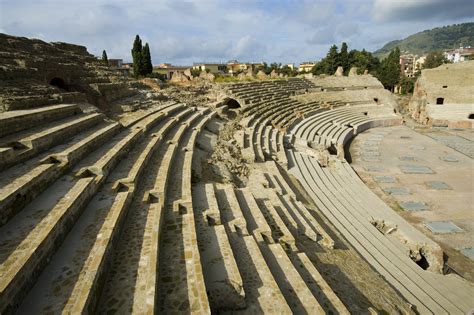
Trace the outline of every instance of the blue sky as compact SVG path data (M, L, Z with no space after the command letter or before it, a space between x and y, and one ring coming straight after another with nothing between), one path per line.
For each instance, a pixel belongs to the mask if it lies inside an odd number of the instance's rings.
M309 60L317 60L324 56L331 44L346 41L351 49L366 49L372 52L391 40L400 39L419 31L449 24L474 21L474 0L351 0L347 1L301 0L191 0L187 1L171 0L136 1L122 0L109 1L105 0L0 0L0 32L13 35L33 37L48 41L62 41L85 45L92 54L99 55L105 48L109 57L130 60L130 51L135 34L139 34L145 42L149 42L154 64L165 62L181 65L204 61L226 61L232 59L243 61L261 61L289 63L298 63Z

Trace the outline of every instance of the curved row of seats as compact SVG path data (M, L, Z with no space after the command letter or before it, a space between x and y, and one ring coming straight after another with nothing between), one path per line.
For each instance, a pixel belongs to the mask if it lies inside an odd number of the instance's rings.
M343 157L343 149L347 142L359 133L370 128L381 126L389 126L401 123L401 118L394 116L389 116L373 117L367 116L367 112L364 112L364 107L350 106L346 106L322 111L300 121L292 126L290 133L294 138L299 139L299 142L314 148L321 145L327 148L333 146L339 151Z
M0 141L8 151L13 139L37 139L24 163L6 164L0 180L0 242L2 250L0 254L0 312L16 311L23 313L52 312L84 313L99 312L149 313L155 310L210 312L197 245L191 196L191 165L196 137L216 113L204 108L191 108L181 104L170 103L152 109L125 127L98 114L83 114L76 105L57 105L29 110L5 112L0 115L2 126ZM92 115L94 124L75 123ZM170 219L176 220L175 229L170 229ZM162 238L176 240L173 242L159 242ZM171 296L163 293L174 290ZM167 274L173 281L165 281ZM2 128L10 125L17 129Z
M200 246L203 271L212 312L241 309L251 313L307 313L316 314L330 312L340 314L349 314L348 310L321 275L306 253L299 250L299 243L303 240L311 240L329 248L334 247L334 242L303 204L297 200L295 195L280 173L274 162L266 162L266 172L252 174L260 179L259 187L249 187L236 189L226 184L201 183L193 188L193 203L195 207L198 242L208 246Z
M290 102L279 105L278 101L265 106L265 101L258 107L252 107L245 111L249 116L242 124L247 127L245 144L258 162L273 160L283 165L287 164L291 173L298 178L317 205L321 212L355 248L361 256L412 304L419 313L466 313L474 306L469 297L474 294L474 286L454 275L445 276L434 273L442 267L442 251L439 246L405 221L367 188L344 159L340 160L332 159L332 166L324 168L319 165L317 159L292 147L290 143L296 143L293 138L300 139L299 143L305 146L315 147L320 144L327 148L333 146L342 152L349 139L371 127L400 124L400 118L389 115L373 117L365 115L366 108L359 106L335 106L331 109L324 108L318 103L311 104L306 114L297 119L284 119L292 113ZM288 135L290 142L284 146L287 159L277 157L273 154L275 137L273 134L279 132L277 122L286 122L291 129ZM268 228L255 219L257 229L266 241L268 238ZM432 271L423 270L413 259L421 258L427 260ZM292 231L292 222L285 217L285 212L277 211L288 230ZM378 228L376 222L381 222L394 228L388 234ZM286 135L282 134L281 139L287 139ZM269 185L274 189L274 184Z
M365 259L421 313L460 314L468 312L473 306L471 297L474 292L473 286L455 275L445 276L424 270L409 257L409 247L419 250L430 263L439 263L435 257L440 255L440 250L438 245L406 222L366 187L346 162L335 160L336 166L323 168L319 164L316 158L303 153L288 150L290 171L302 182L320 210ZM378 220L395 227L397 237L382 233L373 225L372 220ZM402 243L400 236L406 243Z

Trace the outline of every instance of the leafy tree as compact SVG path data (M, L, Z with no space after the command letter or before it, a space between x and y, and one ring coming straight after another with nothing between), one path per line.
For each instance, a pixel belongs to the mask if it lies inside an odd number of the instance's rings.
M135 77L142 75L143 71L143 65L142 46L142 42L139 36L140 35L136 35L131 52L133 61L133 72Z
M351 67L357 67L360 74L367 70L371 73L375 73L380 63L380 61L369 52L365 50L360 51L356 50L352 50L348 53L348 47L346 43L342 43L340 53L337 52L337 46L333 45L329 50L326 56L312 68L311 72L316 75L323 74L327 74L332 75L336 71L338 66L343 66L345 75L349 72Z
M296 76L298 72L297 71L292 69L287 65L283 65L280 70L280 73L283 73L285 75L290 76L288 77Z
M400 84L402 94L412 93L414 89L414 86L416 78L412 77L408 77L403 75L404 76L401 76L399 84Z
M316 63L313 67L311 71L311 73L313 73L315 75L325 74L326 72L326 63L324 59L319 62Z
M428 54L425 61L423 65L423 69L428 69L435 68L443 64L448 62L441 51L436 51Z
M262 71L266 74L269 75L274 69L276 73L280 73L281 63L280 64L275 62L269 65L265 62L263 62L263 67Z
M330 48L328 53L326 57L326 73L328 74L332 74L336 71L338 66L339 66L339 58L338 49L336 45L332 45Z
M201 72L201 69L199 68L197 69L191 69L190 71L192 76L195 77L199 77Z
M103 50L102 56L102 60L105 65L108 65L108 57L106 51L107 50Z
M363 49L362 51L354 50L349 51L349 67L358 67L358 73L361 74L367 69L371 74L376 70L379 65L379 60L370 53Z
M388 57L383 60L378 68L376 76L381 82L386 89L393 91L394 87L399 83L400 79L400 51L398 47L391 51Z
M142 52L143 70L141 74L143 75L147 75L152 73L153 72L153 68L152 64L150 51L148 43L147 42L143 48Z

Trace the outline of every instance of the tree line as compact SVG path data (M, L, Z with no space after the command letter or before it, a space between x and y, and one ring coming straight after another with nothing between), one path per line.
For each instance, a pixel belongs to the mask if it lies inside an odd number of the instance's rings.
M330 75L334 74L339 66L343 67L345 76L349 71L351 67L357 67L358 74L362 74L366 70L377 78L382 83L385 88L393 91L396 86L402 86L402 92L411 92L413 89L414 82L422 70L418 68L415 74L415 78L407 78L401 74L400 63L400 57L401 53L398 47L394 48L384 60L380 60L364 49L360 51L353 49L348 52L348 46L344 41L339 52L337 45L332 45L324 58L315 64L311 71L315 75L326 74ZM434 68L448 62L441 51L436 51L427 55L423 68L424 69Z

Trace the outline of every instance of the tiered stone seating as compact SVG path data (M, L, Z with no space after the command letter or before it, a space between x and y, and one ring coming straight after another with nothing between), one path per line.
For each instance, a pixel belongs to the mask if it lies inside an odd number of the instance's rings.
M369 117L363 112L365 107L358 107L346 106L330 110L322 111L306 119L304 119L292 127L291 134L303 144L316 148L318 145L322 145L326 148L333 146L337 149L339 153L343 156L343 148L350 139L359 133L369 128L379 126L388 126L402 123L401 119L394 115L390 115L377 117Z
M326 309L347 315L347 310L317 271L314 266L305 255L299 258L293 235L288 229L277 212L286 211L281 204L275 203L271 200L255 199L254 194L247 188L234 190L230 185L221 185L215 189L212 184L201 184L193 192L193 202L198 214L198 236L202 260L209 262L203 265L206 282L215 281L207 286L212 311L217 312L232 309L243 309L247 312L310 313L321 313L325 312L319 301L326 299L336 301ZM210 219L214 217L218 211L220 220ZM307 278L307 273L315 274ZM225 234L219 231L224 227ZM273 206L281 208L276 210Z
M321 108L317 102L305 107L286 102L279 107L277 102L266 105L264 100L259 103L251 103L242 110L249 117L242 121L248 135L243 139L244 147L251 149L256 162L274 163L281 160L275 157L275 139L273 126L287 125L291 127L290 142L295 143L294 137L299 144L315 147L320 143L326 148L333 146L337 148L340 160L331 159L336 166L322 168L314 157L298 152L289 144L285 145L291 174L296 176L307 190L321 212L371 265L421 313L466 313L472 305L467 300L474 290L471 285L459 278L442 276L431 271L440 271L442 264L442 252L439 246L407 223L368 189L344 160L342 152L348 140L366 129L378 126L387 126L401 123L401 119L376 105L334 101L329 104L330 108ZM311 276L316 281L322 280L313 264L303 267L310 261L305 253L291 255L299 239L304 237L332 249L334 243L307 208L300 202L281 178L265 172L266 187L274 192L263 194L260 188L254 187L252 195L246 187L240 194L249 233L253 235L273 276L291 309L305 310L304 303L298 302L286 290L294 292L295 288L292 284L295 279L293 271L288 271L283 275L282 270L292 270L278 252L278 243L284 244L291 261L296 262L295 268L305 281ZM327 285L319 285L330 290L324 294L333 307L343 307L338 309L341 313L348 312ZM394 227L389 234L381 233L374 222L382 222ZM409 257L419 260L420 255L428 262L430 271L425 271ZM302 118L289 118L297 108L303 112ZM255 206L247 208L248 200L257 202ZM284 284L280 281L284 277L292 278ZM316 291L308 283L308 287L316 297ZM378 107L375 114L369 114L373 107ZM301 292L298 297L307 296ZM252 140L247 145L245 139Z
M346 172L354 172L348 167L342 165L346 162L339 162L339 171L328 168L321 168L316 159L301 153L288 150L290 157L290 165L294 166L291 170L309 189L311 196L316 202L319 208L344 236L369 263L382 275L411 303L417 306L417 310L422 313L427 312L457 313L464 312L468 309L468 303L463 302L464 297L454 295L452 292L463 292L467 294L473 291L472 287L460 279L452 279L423 270L409 258L407 245L416 248L423 247L423 251L433 270L440 267L442 263L439 246L407 223L381 201L376 202L377 197L366 187L362 195L360 188L351 192L357 186L364 187L362 182L358 182ZM398 239L383 234L369 221L370 217L392 224L397 227L397 235L403 239L404 244Z
M99 60L87 52L86 47L64 43L48 43L38 40L0 34L0 61L2 65L0 73L0 112L27 109L62 103L90 102L99 107L106 109L110 102L136 93L135 89L130 89L122 76L110 69Z
M44 141L49 145L40 147L26 163L12 166L3 172L1 183L0 204L3 224L0 228L0 240L3 248L0 269L2 276L0 287L0 308L2 312L19 308L21 313L42 311L80 313L97 309L117 309L145 312L156 309L157 295L159 248L166 203L172 201L167 194L172 162L179 156L182 161L182 204L186 206L186 213L179 213L183 234L183 249L194 251L193 257L181 262L183 268L192 268L186 272L195 276L186 287L179 286L182 292L199 292L198 296L191 296L185 301L194 312L209 309L196 238L191 199L191 158L197 135L216 113L205 110L195 111L181 104L167 104L141 117L124 128L117 123L105 121L100 113L87 115L101 120L90 126L83 125L70 137L56 137L50 128L44 128ZM47 108L2 114L0 118L5 122L14 121L15 126L24 119L23 130L3 131L4 139L34 132L38 127L31 129L38 121L51 125L49 120L58 125L70 114L81 114L76 105L57 105ZM101 292L114 292L119 295L126 291L115 291L121 283L112 274L118 271L124 250L131 250L139 239L143 242L133 259L141 261L133 274L135 286L132 297L128 296L119 306L111 302L118 296L102 296ZM136 221L129 227L124 219L131 208L137 207L148 212L142 234L133 232ZM157 171L157 177L149 177L146 170L154 167ZM103 290L107 285L114 285L115 290ZM162 163L151 164L156 158L162 158ZM149 179L143 185L142 177ZM130 240L130 234L135 234L135 238ZM145 191L144 185L152 188Z

